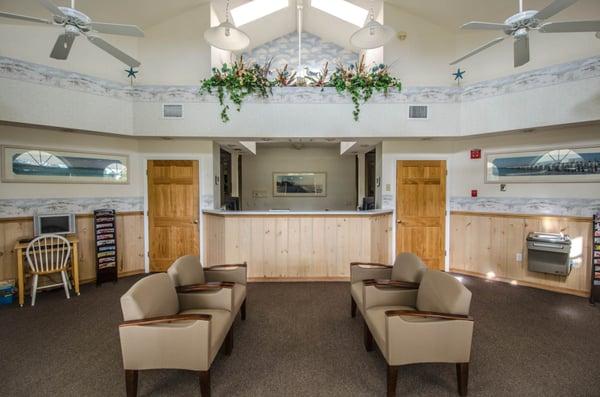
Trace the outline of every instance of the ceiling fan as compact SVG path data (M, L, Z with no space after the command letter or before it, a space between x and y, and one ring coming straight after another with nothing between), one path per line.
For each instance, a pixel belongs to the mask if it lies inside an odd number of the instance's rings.
M114 24L110 23L94 22L86 15L75 9L75 1L71 0L71 7L60 7L56 5L50 0L38 0L41 4L53 14L52 20L43 19L29 16L0 12L0 17L16 19L32 22L41 23L64 27L64 32L57 39L50 55L50 57L61 60L67 59L74 41L77 36L82 35L86 37L90 42L119 60L131 67L138 67L141 63L99 37L94 35L94 33L101 33L141 37L145 36L143 32L139 27L132 25Z
M473 21L463 25L460 29L498 30L502 30L507 35L495 39L472 51L451 63L453 65L501 42L508 36L514 37L514 66L518 67L523 65L530 61L529 40L529 32L536 29L542 33L598 32L600 31L600 20L588 21L544 22L549 18L557 14L561 11L577 2L579 0L555 0L545 8L540 11L531 10L523 11L523 0L519 0L519 13L510 17L503 23L493 23Z

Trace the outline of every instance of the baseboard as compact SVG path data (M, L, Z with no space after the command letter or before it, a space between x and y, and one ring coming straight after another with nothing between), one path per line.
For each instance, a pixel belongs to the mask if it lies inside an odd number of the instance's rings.
M247 282L350 282L350 276L339 276L337 277L249 277Z

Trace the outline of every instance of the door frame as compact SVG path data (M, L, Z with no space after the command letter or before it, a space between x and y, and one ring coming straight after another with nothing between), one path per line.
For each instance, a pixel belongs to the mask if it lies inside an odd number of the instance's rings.
M448 188L450 185L451 176L450 169L452 164L450 155L441 155L431 156L427 155L423 156L418 156L403 155L401 156L393 156L390 160L390 166L393 167L392 173L393 177L390 184L393 197L392 236L392 258L395 258L397 254L397 238L396 234L397 208L396 185L397 177L397 161L418 161L422 160L445 161L447 170L445 192L446 190L446 209L444 233L444 249L446 253L444 260L444 270L448 273L450 265L449 263L450 253L450 196Z
M204 260L204 233L202 233L204 223L203 219L202 192L202 181L203 165L207 165L203 161L203 156L188 154L145 154L140 156L143 163L142 166L143 171L142 175L143 183L143 198L144 240L144 269L145 273L149 273L149 252L150 246L149 242L148 195L148 161L153 160L187 160L198 161L199 172L198 173L198 208L199 220L198 224L199 242L199 247L200 257Z

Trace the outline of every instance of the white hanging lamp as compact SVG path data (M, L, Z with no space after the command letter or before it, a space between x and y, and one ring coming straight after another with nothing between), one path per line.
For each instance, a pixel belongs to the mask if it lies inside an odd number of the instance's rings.
M230 15L229 10L229 0L228 0L226 6L226 20L218 26L210 28L204 32L204 38L210 45L222 50L231 51L240 51L248 47L250 43L250 40L247 34L235 27L229 20Z
M394 29L386 25L383 25L376 21L374 17L374 10L372 5L369 14L369 20L365 26L354 33L350 38L350 43L355 47L362 49L372 49L380 47L384 45L394 37L395 33Z

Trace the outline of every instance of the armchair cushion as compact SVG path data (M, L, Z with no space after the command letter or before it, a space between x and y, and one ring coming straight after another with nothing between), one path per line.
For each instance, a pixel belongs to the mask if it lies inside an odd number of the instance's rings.
M237 283L236 282L233 288L233 313L237 313L240 309L243 303L246 298L246 290L247 288L245 284Z
M398 255L395 260L391 275L391 280L397 280L418 283L420 283L422 277L427 267L418 256L412 253L405 252Z
M414 308L407 306L379 306L368 309L366 312L366 321L376 342L385 356L386 356L385 348L387 339L386 320L386 311L395 310L414 310Z
M138 281L122 296L120 301L124 319L125 321L142 319L152 317L168 316L179 313L179 304L177 294L173 285L166 273L158 273L145 277Z
M229 311L216 309L192 309L183 311L179 314L206 314L211 315L210 328L210 344L209 363L212 363L222 344L229 331L231 314Z
M442 313L468 315L469 311L472 293L452 276L444 272L431 270L425 273L422 279L418 293L416 306L419 311L441 312Z
M169 268L167 272L176 287L184 285L197 284L201 284L205 283L205 277L202 265L199 256L190 255L186 255L178 258Z

